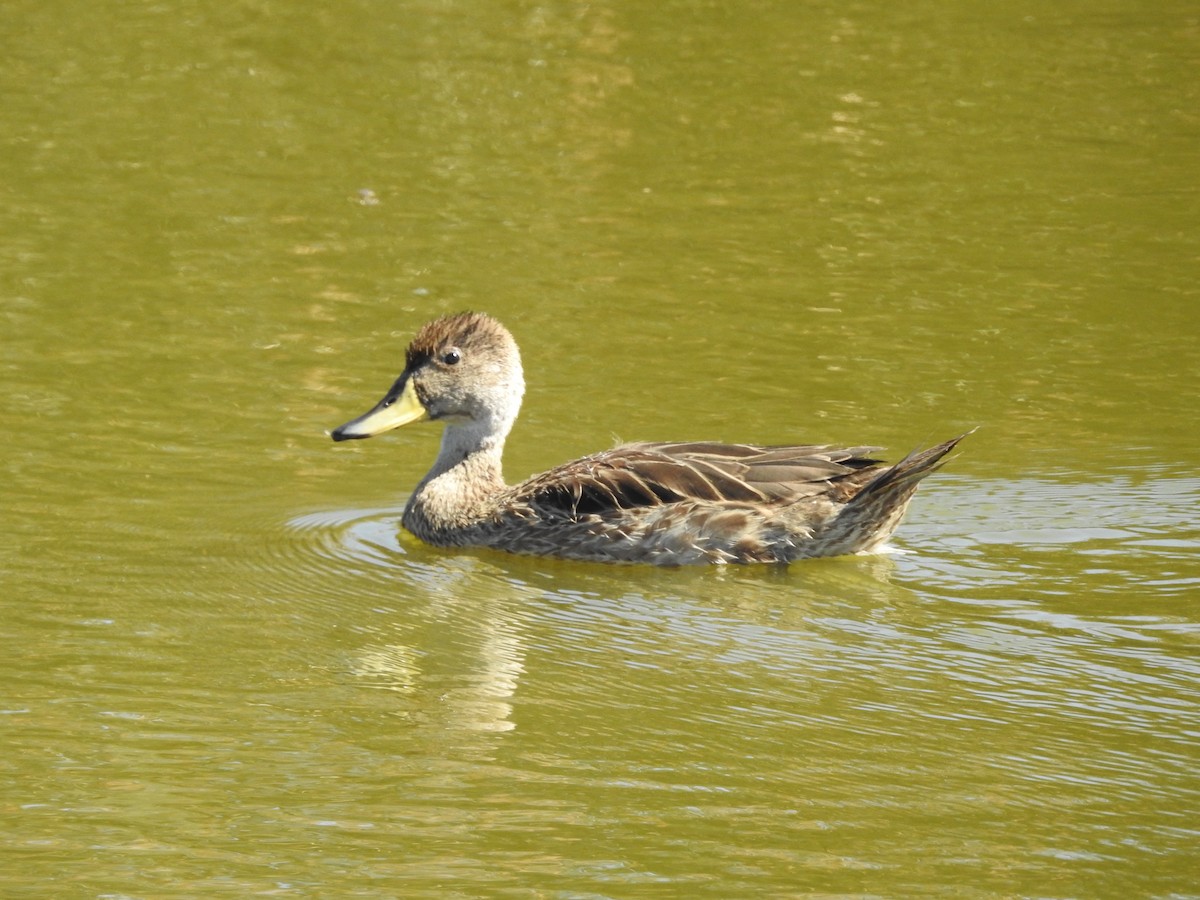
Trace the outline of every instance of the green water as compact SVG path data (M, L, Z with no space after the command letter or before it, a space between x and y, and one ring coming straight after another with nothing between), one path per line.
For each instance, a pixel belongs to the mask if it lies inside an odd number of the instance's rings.
M6 2L0 36L0 528L0 895L18 897L389 897L1200 896L1200 590L1196 402L1200 392L1200 17L1190 3L571 3L169 3ZM521 342L530 390L505 461L512 480L626 438L880 444L892 455L981 426L917 497L894 554L767 568L660 571L436 551L397 531L399 509L437 451L434 425L336 447L324 432L367 408L399 372L405 340L428 317L469 307L496 314Z

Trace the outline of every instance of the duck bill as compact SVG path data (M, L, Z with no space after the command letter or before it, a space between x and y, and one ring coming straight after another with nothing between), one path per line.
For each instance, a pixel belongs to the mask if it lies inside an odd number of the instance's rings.
M342 425L333 431L331 437L336 441L367 438L411 423L428 419L428 411L418 398L411 378L405 376L398 380L389 393L373 408L365 414Z

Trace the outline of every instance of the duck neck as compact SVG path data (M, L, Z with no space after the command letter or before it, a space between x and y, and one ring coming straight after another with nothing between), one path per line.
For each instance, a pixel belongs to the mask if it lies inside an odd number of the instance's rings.
M432 468L419 484L409 500L404 513L403 525L422 538L439 544L438 536L466 528L485 518L492 505L491 501L507 487L502 474L502 455L506 434L485 431L470 423L448 424L443 435L440 452Z

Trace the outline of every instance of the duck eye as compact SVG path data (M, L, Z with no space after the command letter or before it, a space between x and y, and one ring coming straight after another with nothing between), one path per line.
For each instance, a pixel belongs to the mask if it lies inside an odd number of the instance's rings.
M442 354L441 359L444 364L452 366L458 364L461 359L461 352L456 348L451 348Z

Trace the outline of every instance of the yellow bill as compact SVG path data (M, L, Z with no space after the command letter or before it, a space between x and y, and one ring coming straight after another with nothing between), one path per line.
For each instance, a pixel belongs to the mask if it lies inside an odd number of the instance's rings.
M331 433L334 441L366 438L418 421L428 419L428 412L417 396L412 378L402 377L376 406L363 415L340 426Z

